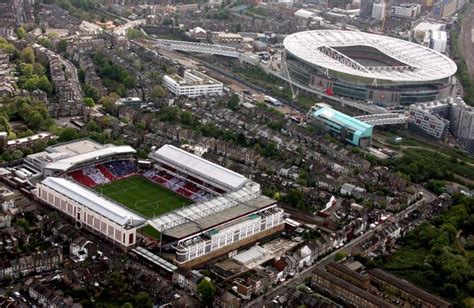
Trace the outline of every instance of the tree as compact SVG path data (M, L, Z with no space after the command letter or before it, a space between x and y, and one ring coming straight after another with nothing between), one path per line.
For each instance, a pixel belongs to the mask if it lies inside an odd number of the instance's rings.
M133 297L133 301L136 307L140 307L149 308L153 307L153 301L151 297L147 292L142 291Z
M12 156L12 160L18 160L22 158L23 156L23 152L20 150L15 150L14 152L13 150Z
M37 111L32 111L28 116L27 121L36 129L40 128L41 124L42 124L44 119L42 115Z
M26 37L26 33L25 29L21 26L16 29L16 33L20 39L24 39Z
M228 104L228 108L235 111L236 110L239 108L240 101L240 97L236 94L233 94L231 98L229 99Z
M199 296L200 301L206 306L208 307L212 307L214 298L216 293L216 288L212 282L205 278L200 281L197 287L197 292Z
M346 258L349 255L346 252L342 251L338 252L337 252L335 256L335 261L340 261Z
M40 77L37 83L37 88L43 91L49 95L52 94L52 90L53 90L52 86L50 82L46 76L41 76L43 77Z
M123 308L133 308L133 305L131 303L127 302L125 303L120 307Z
M100 132L100 128L96 122L92 120L91 120L87 123L86 128L87 130L91 132Z
M157 85L153 87L150 93L150 97L154 99L158 99L163 97L166 95L166 91L163 86L159 85Z
M50 40L46 37L40 37L37 42L44 47L48 49L51 49L52 45Z
M71 128L65 128L61 133L59 136L59 141L62 142L74 140L79 138L79 134L78 133L75 129Z
M94 100L90 97L85 97L83 100L84 105L88 107L94 107L95 105Z
M31 78L33 76L34 72L34 68L32 64L22 63L20 65L20 74L25 77L27 78Z
M65 53L67 51L68 43L65 39L61 39L58 43L57 48L60 53Z
M86 71L84 69L80 68L77 72L77 77L81 83L85 83L84 82L86 79Z
M25 63L29 63L33 64L35 62L35 58L34 51L31 47L27 47L23 49L20 54L20 60Z

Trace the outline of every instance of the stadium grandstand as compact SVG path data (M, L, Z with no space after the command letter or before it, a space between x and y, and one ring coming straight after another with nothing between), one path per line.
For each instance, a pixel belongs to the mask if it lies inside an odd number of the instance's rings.
M61 212L74 218L77 225L81 226L101 234L114 243L124 248L134 246L136 242L136 231L145 225L146 219L127 209L121 205L103 197L84 187L68 179L53 177L48 177L36 186L36 196L41 200L49 204Z
M386 106L403 105L446 98L452 96L454 87L454 81L453 77L458 67L451 59L436 51L421 45L390 37L362 32L335 30L315 30L295 33L286 37L283 42L286 54L286 62L290 79L299 84L332 96L337 96Z
M136 233L141 227L144 234L160 241L160 245L177 265L184 267L193 266L270 235L283 229L283 211L277 207L276 201L261 194L260 185L241 175L174 146L166 145L149 154L152 165L140 170L133 156L136 150L127 146L102 145L87 139L48 147L44 152L30 155L26 159L30 167L42 171L44 179L36 184L35 194L38 199L71 217L75 223L99 234L125 249L132 248L137 242Z

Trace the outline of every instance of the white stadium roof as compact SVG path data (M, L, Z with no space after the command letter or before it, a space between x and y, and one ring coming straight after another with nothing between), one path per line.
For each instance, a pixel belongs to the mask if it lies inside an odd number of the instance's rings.
M142 217L114 202L104 198L74 182L63 178L52 177L48 177L41 183L90 209L95 212L123 226L129 223L135 226L138 226L143 224L147 221Z
M49 164L45 166L45 168L55 170L67 171L71 168L78 164L95 160L110 156L121 154L132 154L136 152L132 147L128 146L113 146L94 151L81 154L58 160Z
M232 190L240 189L248 180L246 177L221 166L208 161L200 157L178 148L171 145L164 145L153 153L153 156L165 162L168 162L173 165L205 179L209 180L211 182Z
M415 82L440 80L454 75L457 69L456 65L452 60L440 53L427 47L399 39L385 36L361 32L337 30L316 30L296 33L290 35L285 38L283 43L287 51L294 56L310 64L338 72L355 75L367 78L400 82ZM396 67L385 66L379 67L366 67L337 51L334 47L344 47L347 46L367 46L375 48L386 55L403 63L408 66Z

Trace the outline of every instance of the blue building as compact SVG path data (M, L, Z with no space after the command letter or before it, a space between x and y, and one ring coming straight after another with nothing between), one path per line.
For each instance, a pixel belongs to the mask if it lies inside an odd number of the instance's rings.
M373 131L373 126L333 109L325 104L319 104L309 112L314 119L319 124L343 141L348 142L356 146L365 147L370 145Z

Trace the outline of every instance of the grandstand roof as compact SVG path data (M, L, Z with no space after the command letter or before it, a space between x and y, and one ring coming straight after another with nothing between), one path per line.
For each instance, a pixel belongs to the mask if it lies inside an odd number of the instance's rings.
M165 145L153 153L153 156L165 162L172 164L180 169L185 170L199 177L206 179L212 183L214 183L232 190L235 190L242 187L248 180L246 177L228 169L208 161L200 157L173 146L171 145Z
M173 238L182 239L197 233L206 231L211 228L216 227L234 219L262 210L276 204L276 201L265 196L261 195L249 201L241 202L234 206L221 211L217 211L196 219L190 220L184 223L161 232Z
M390 37L362 32L335 30L315 30L295 33L286 37L283 43L287 51L294 56L310 64L333 71L371 79L386 80L397 82L413 82L441 80L455 74L457 67L453 61L444 55L430 48L403 40ZM402 63L400 66L366 66L336 50L337 47L365 46L374 48L386 55Z
M49 164L45 166L45 168L54 170L67 171L76 165L83 163L92 161L96 160L110 156L121 154L132 154L136 152L132 147L128 146L112 146L89 152L81 154L58 160Z
M110 200L102 197L96 193L72 181L62 178L52 177L48 177L41 183L90 209L95 212L123 226L130 223L134 226L138 226L143 224L147 221L137 214Z

